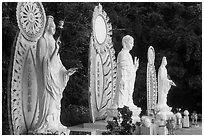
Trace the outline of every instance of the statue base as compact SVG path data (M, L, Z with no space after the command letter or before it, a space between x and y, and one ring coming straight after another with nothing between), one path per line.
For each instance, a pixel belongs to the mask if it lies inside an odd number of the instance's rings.
M168 105L162 106L157 105L157 109L161 110L158 112L158 115L165 115L167 120L168 119L170 118L168 117L172 117L174 115L172 111L171 113L172 107L166 106Z
M141 112L141 108L136 106L133 106L129 108L133 113L132 114L132 119L133 123L140 122L141 122L140 119L140 117L139 116Z
M69 135L70 134L70 130L67 128L60 128L56 130L48 130L44 132L29 131L28 130L28 135Z
M172 108L173 107L169 107L168 106L164 107L158 109L162 112L171 112Z
M173 112L169 111L171 112L160 111L160 113L159 111L157 115L165 115L166 120L169 119L169 118L174 116Z
M107 130L106 126L109 124L105 121L101 121L103 120L99 121L95 121L94 123L85 123L83 124L83 128L97 129L103 130Z

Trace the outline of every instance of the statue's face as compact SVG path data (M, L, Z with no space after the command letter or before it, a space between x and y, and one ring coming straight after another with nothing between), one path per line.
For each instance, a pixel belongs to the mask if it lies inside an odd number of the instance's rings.
M134 39L130 39L126 41L126 48L130 50L133 48L134 44Z
M51 33L53 35L54 35L56 30L56 26L53 19L52 19L50 23L49 30L48 29L49 33Z

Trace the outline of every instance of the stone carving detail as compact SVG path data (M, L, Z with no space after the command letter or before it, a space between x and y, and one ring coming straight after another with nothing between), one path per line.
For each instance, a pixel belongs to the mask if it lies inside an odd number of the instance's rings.
M17 8L17 13L16 13L18 25L21 31L21 32L26 39L33 41L37 40L42 34L42 33L44 30L46 20L45 15L45 13L42 4L38 2L21 2L23 3L18 3Z
M36 42L38 38L42 35L45 25L45 19L46 21L45 13L43 7L41 3L22 3L18 3L16 13L18 25L20 29L17 39L14 43L15 47L13 52L14 54L12 60L11 69L11 78L8 82L10 83L8 100L10 109L8 114L11 115L10 120L12 130L13 134L27 134L28 131L33 129L38 119L37 88L35 56L36 52Z
M105 118L107 115L107 108L110 107L115 89L116 73L115 52L113 46L111 37L112 33L112 31L111 33L112 27L110 23L109 24L109 19L105 11L101 9L103 8L102 7L99 3L98 7L97 5L94 10L92 22L93 26L93 30L90 41L89 54L89 84L90 100L89 98L92 118L92 121L99 120Z
M37 101L37 87L36 83L35 66L35 57L34 59L36 44L35 42L31 42L28 44L26 39L19 33L18 39L17 39L16 43L16 47L14 55L13 63L13 67L11 83L11 91L10 89L11 95L10 99L11 108L12 122L13 130L14 134L23 134L27 132L27 130L32 129L35 124L37 121L38 112Z
M155 68L154 64L155 60L155 52L153 47L151 45L148 49L148 53L147 56L148 60L147 67L147 113L149 114L152 108L153 109L154 109L156 105L157 101L157 93L158 95L157 86L157 81Z

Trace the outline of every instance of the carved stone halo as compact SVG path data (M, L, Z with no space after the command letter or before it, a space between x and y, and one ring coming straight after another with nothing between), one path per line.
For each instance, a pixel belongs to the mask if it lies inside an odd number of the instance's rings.
M148 61L150 64L154 64L155 58L155 54L154 49L151 45L148 49Z
M111 41L110 35L112 35L112 26L109 22L109 18L106 13L102 8L102 6L99 2L99 5L95 7L93 15L92 23L93 25L93 33L95 46L97 50L97 52L100 52L98 53L105 51L107 44L108 43L112 42Z
M44 9L41 3L37 2L20 2L22 3L18 3L17 7L17 11L16 13L18 25L24 37L28 40L32 41L36 41L43 33L45 26L46 21L46 17L45 14Z

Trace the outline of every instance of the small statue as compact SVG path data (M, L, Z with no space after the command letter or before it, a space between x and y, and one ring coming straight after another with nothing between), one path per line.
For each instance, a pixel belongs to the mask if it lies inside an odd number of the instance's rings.
M175 130L174 125L175 122L173 117L170 117L167 121L166 126L168 130L168 135L174 135L175 134L174 131Z
M126 35L122 40L123 49L119 52L117 59L117 74L116 87L116 91L113 103L113 106L117 108L118 107L123 108L121 107L128 106L129 108L134 107L136 107L133 102L133 98L132 97L134 89L135 80L136 74L136 72L139 66L139 58L138 60L136 56L133 63L132 55L128 52L133 48L134 44L134 40L132 36Z
M183 125L183 127L188 128L189 126L189 115L188 117L189 113L186 109L184 112Z
M160 110L162 112L170 112L171 110L171 106L170 108L167 104L167 96L169 91L171 87L172 86L176 86L174 82L168 78L167 71L166 67L167 63L166 57L164 57L163 56L161 65L158 71L158 102L157 106Z
M182 128L182 116L180 112L178 111L176 114L177 121L176 119L177 123L176 124L176 128L178 129Z
M191 116L192 121L192 125L198 126L197 121L198 116L197 115L196 111L193 111L192 115Z
M56 42L53 37L55 33L56 27L54 22L54 18L51 16L47 16L47 20L44 32L42 37L38 40L37 44L36 55L36 59L37 79L39 107L39 117L35 130L36 133L45 133L49 132L53 133L57 132L62 129L67 129L68 131L67 127L63 126L60 121L61 102L63 90L65 88L70 76L74 74L76 71L75 67L68 70L66 70L61 61L58 53L59 49L59 42L60 44L59 38Z

